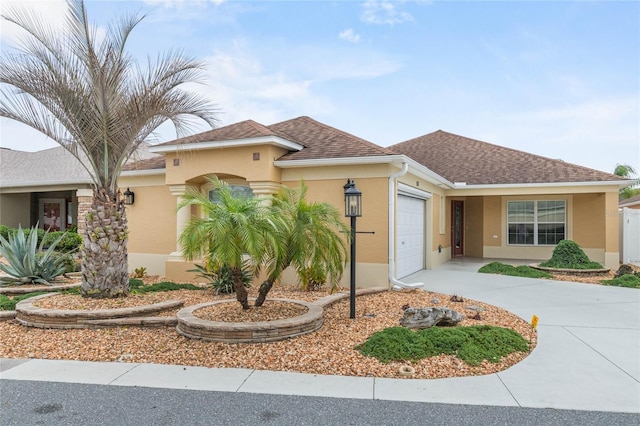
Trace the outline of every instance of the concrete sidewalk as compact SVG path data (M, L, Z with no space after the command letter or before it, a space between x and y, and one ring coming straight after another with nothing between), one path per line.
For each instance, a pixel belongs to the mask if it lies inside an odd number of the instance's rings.
M478 263L453 261L433 271L423 271L405 279L406 282L422 281L428 290L461 296L501 306L528 320L534 314L539 317L537 347L524 361L502 372L485 376L427 380L371 378L317 375L244 369L216 369L150 364L0 359L0 379L5 380L28 380L234 392L428 402L441 403L640 413L640 291L633 289L477 274Z

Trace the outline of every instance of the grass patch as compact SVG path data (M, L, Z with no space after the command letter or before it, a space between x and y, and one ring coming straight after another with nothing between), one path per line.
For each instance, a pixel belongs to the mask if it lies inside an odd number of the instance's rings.
M478 270L478 272L483 273L498 274L503 275L532 278L552 278L552 275L547 272L535 269L525 265L514 266L497 262L492 262L486 265L485 265Z
M640 277L634 274L625 274L620 277L609 280L603 280L602 283L603 285L624 287L631 288L640 288Z
M43 294L47 294L47 292L32 292L34 293L29 293L12 297L9 297L5 295L0 295L0 311L11 311L15 310L17 303L28 298L41 295Z
M203 290L203 288L189 283L179 284L171 282L161 282L146 286L136 286L135 289L132 285L131 293L139 293L160 292L164 291L187 290Z
M146 286L143 281L132 277L129 281L130 287L130 294L137 294L168 291L183 290L203 290L203 288L189 283L179 284L171 282L161 282ZM76 287L61 292L64 294L81 294L80 287Z
M416 331L403 327L392 327L375 333L368 338L366 342L355 347L364 355L374 357L385 364L391 361L413 361L442 354L455 355L469 365L477 366L485 359L493 363L499 362L502 358L510 353L528 351L530 345L520 334L510 329L485 325L477 326L444 328L434 327Z

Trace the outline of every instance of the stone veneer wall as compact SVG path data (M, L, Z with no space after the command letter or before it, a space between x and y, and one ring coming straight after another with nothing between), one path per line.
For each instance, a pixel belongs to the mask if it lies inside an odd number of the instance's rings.
M77 198L77 222L78 232L81 236L85 234L86 222L86 214L90 209L92 204L93 194L93 189L79 189L76 194Z

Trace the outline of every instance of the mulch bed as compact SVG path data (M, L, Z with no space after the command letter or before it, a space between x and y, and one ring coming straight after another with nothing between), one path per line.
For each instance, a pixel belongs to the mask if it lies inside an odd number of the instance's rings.
M34 358L113 362L118 361L232 368L246 368L319 374L377 377L400 377L399 368L410 363L416 370L415 378L438 378L489 374L504 370L525 358L529 353L515 353L494 364L486 361L472 368L454 356L446 355L429 358L412 363L400 362L383 363L360 354L354 347L363 342L374 332L393 326L398 326L405 305L413 307L435 306L448 307L464 314L465 318L460 325L476 325L485 324L512 328L531 341L531 348L535 347L537 335L526 321L498 307L472 300L453 302L448 295L415 290L385 292L358 297L356 303L356 319L349 319L349 301L344 300L324 309L324 326L314 333L279 342L247 344L229 344L194 340L179 336L173 328L152 328L126 327L107 329L52 330L28 328L11 321L0 322L0 333L3 337L0 347L0 358ZM229 295L216 295L206 290L185 290L135 295L122 299L103 300L87 299L74 295L57 295L37 301L36 305L53 309L91 309L118 308L150 303L171 299L185 299L185 306L217 300L234 298ZM209 311L205 308L197 310L198 316L209 316L217 321L236 321L240 319L259 321L281 319L285 310L279 302L268 300L263 307L243 311L238 303L223 304ZM292 299L312 301L327 295L327 291L305 292L285 286L276 286L269 294L270 298ZM162 277L148 277L146 283L158 282ZM478 312L467 307L479 308L479 319L472 319ZM256 289L249 290L249 297L256 297ZM287 315L299 315L299 310L295 309Z

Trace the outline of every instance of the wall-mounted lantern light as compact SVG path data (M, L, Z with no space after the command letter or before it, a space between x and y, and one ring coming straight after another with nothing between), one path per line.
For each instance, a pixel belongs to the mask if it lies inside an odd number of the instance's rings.
M133 205L134 203L135 196L134 192L129 189L129 187L127 187L127 189L124 193L124 204L127 205Z

